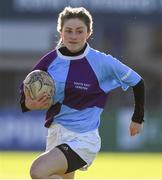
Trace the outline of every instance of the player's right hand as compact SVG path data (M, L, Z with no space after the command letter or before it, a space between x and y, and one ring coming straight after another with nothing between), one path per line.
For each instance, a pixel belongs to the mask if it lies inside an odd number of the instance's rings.
M51 101L51 97L46 93L45 92L39 95L36 99L32 99L30 96L29 91L26 89L24 93L25 93L25 104L28 109L33 110L39 110L51 108L49 107L52 105Z

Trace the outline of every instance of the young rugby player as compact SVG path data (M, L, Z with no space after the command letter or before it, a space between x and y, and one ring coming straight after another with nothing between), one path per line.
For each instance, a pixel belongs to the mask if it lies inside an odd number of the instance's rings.
M58 45L55 49L44 56L36 65L32 70L39 69L48 72L54 80L56 88L56 92L54 96L54 105L49 104L46 116L45 127L48 127L48 132L46 152L40 155L33 163L31 167L30 174L33 179L73 179L77 169L85 169L92 163L100 149L101 143L100 137L98 131L98 127L100 123L100 116L104 108L107 96L109 92L118 87L122 87L125 91L129 87L133 88L135 102L134 111L129 127L131 136L137 135L142 129L144 114L144 82L140 75L129 67L110 55L108 55L91 48L87 41L93 31L93 22L91 14L84 7L76 8L67 7L59 14L57 28L60 35L60 41ZM21 102L22 110L25 111L37 109L41 109L49 103L48 96L49 95L43 94L33 101L27 93L25 95L22 89L21 96Z

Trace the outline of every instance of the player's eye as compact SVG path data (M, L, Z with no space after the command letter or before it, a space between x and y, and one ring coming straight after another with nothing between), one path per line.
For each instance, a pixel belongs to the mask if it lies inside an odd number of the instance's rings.
M70 34L71 33L73 32L70 30L65 30L65 32Z
M80 30L81 31L77 31L77 34L82 34L84 32Z

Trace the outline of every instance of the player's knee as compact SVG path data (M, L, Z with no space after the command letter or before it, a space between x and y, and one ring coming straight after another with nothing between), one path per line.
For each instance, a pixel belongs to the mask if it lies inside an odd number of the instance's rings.
M30 175L32 179L40 179L40 178L37 172L32 170L30 170Z
M41 172L38 168L32 166L30 170L30 175L32 179L42 179L43 178Z
M31 168L30 171L30 175L32 179L52 179L50 178L55 179L63 179L61 175L56 175L54 174L50 176L49 174L49 176L47 175L42 174L40 170L38 170Z
M32 179L50 179L50 177L51 175L46 173L42 173L45 171L42 171L42 168L40 166L33 164L30 169L30 175ZM59 175L55 175L57 174L53 173L52 178L55 179L61 179L63 178Z

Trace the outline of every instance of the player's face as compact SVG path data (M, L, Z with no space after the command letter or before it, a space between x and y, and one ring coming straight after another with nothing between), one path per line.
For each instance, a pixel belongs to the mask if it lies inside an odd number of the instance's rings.
M77 52L81 50L84 46L89 36L89 33L87 31L87 27L84 22L79 19L76 18L72 19L66 20L63 26L61 34L60 34L64 45L69 49L69 51L73 52Z

